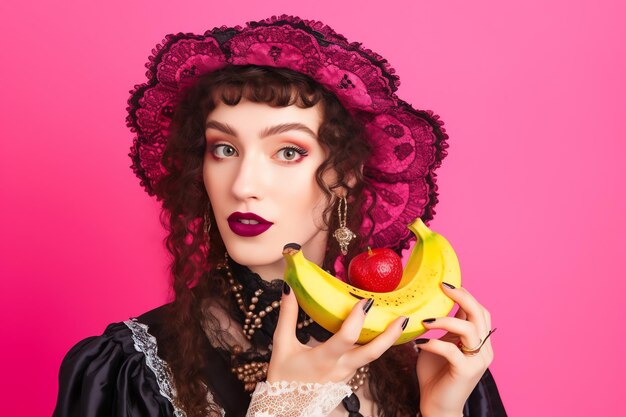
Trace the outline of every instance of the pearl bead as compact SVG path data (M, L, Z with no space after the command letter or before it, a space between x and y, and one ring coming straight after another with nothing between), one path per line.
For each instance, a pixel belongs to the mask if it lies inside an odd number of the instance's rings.
M254 295L250 298L250 304L245 304L245 298L241 292L244 286L235 279L227 263L222 267L226 272L227 281L235 298L239 308L244 314L245 318L243 326L243 334L248 340L252 340L252 336L255 332L255 329L261 329L263 324L261 319L274 310L280 307L282 301L273 301L267 306L256 313L255 312L258 302L260 301L259 296L264 293L263 289L258 289L254 291ZM250 392L256 387L256 382L263 379L268 368L268 363L264 362L260 363L254 362L252 365L247 367L245 372L242 370L240 371L252 375L258 373L258 379L252 379L250 386L246 385L246 389L250 388ZM297 324L297 329L303 329L314 321L305 315L305 319L301 322ZM233 347L233 356L243 352L243 347ZM271 343L268 348L271 353L272 349ZM243 378L243 375L238 375L239 380Z

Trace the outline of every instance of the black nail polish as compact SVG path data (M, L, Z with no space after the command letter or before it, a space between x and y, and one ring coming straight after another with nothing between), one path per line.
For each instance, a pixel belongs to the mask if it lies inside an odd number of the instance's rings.
M369 298L363 307L363 310L365 314L367 314L373 305L375 299L371 298L370 299Z
M406 328L409 321L409 317L406 317L403 322L401 328L402 326L402 330L404 330Z
M446 282L442 282L443 285L447 288L451 289L455 289L456 287L453 285Z
M436 318L428 318L421 321L424 323L432 323L437 320L436 319Z
M289 243L285 245L284 246L283 250L286 249L291 248L289 249L294 249L299 251L301 249L301 245L300 245L296 243Z
M283 293L286 295L290 294L291 289L287 282L283 282Z
M416 339L414 342L416 345L423 344L427 343L430 339L422 338L418 338L420 339Z

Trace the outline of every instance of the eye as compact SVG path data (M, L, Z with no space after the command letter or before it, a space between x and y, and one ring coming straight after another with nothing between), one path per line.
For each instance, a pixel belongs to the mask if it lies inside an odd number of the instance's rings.
M288 146L279 150L276 154L277 158L284 161L291 162L296 162L307 156L308 152L304 149L296 146Z
M226 144L217 144L213 146L213 148L212 152L215 157L220 158L226 158L231 157L237 155L237 150L236 152L235 148L230 145Z

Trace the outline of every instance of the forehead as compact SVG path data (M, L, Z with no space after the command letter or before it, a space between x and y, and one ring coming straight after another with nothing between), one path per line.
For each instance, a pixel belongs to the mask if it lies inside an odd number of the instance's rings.
M242 130L263 128L279 124L296 123L302 123L314 132L317 133L322 120L322 115L321 106L319 103L312 107L307 108L303 108L293 105L282 107L277 107L271 106L265 103L258 103L250 101L246 99L242 99L239 103L233 106L218 102L216 107L207 116L206 121L214 121L232 126L236 126L238 130Z

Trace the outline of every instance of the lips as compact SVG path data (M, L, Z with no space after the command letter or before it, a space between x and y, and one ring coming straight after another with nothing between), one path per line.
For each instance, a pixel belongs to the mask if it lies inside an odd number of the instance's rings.
M253 213L246 213L234 212L227 219L229 227L233 233L243 237L253 237L262 234L274 224Z

